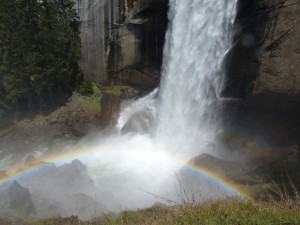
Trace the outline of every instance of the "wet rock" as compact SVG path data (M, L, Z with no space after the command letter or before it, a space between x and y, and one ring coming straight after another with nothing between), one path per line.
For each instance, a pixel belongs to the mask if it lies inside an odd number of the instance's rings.
M120 107L121 99L117 96L113 94L109 93L107 93L103 94L100 104L101 106L101 116L100 121L101 119L101 124L99 124L103 127L112 127L115 123L120 111Z
M89 176L87 172L87 168L81 161L77 160L74 160L70 163L68 163L56 168L52 171L51 172L48 177L49 181L58 186L62 189L67 188L70 192L74 191L79 191L87 187L92 187L94 186L94 182Z
M10 207L13 209L18 210L16 209L23 211L27 216L30 212L31 214L34 210L34 208L29 191L29 190L21 186L18 182L14 181L10 186L8 190L8 195L10 203Z
M74 214L80 218L80 220L89 220L95 216L95 215L99 215L104 213L106 211L104 206L100 203L95 200L91 197L85 194L81 193L77 193L72 195L65 198L63 205L64 211L63 215L65 216L74 215Z
M77 137L81 137L85 136L91 129L93 127L89 124L85 123L78 123L74 124L74 125L71 130L72 134Z
M118 79L124 84L126 84L135 87L140 90L144 90L145 91L154 89L158 84L159 80L159 78L158 73L146 74L141 72L137 70L125 70L120 73L117 74Z
M74 160L70 163L66 163L58 167L53 164L49 163L44 164L40 165L37 169L31 171L25 176L21 178L19 182L24 186L28 187L31 191L35 191L46 197L58 200L62 198L66 195L71 195L71 194L94 190L94 180L89 176L87 171L87 167L78 160Z
M2 170L0 170L0 179L7 177L7 175L8 175L6 171Z
M136 98L139 96L140 93L141 92L133 88L129 88L131 89L123 89L122 88L121 93L119 97L123 100L131 99Z
M142 112L137 112L132 115L125 124L121 130L123 134L131 132L142 133L140 134L146 133L150 133L151 128L152 116L150 113L144 111Z
M31 153L30 156L29 154L25 160L24 164L27 166L29 166L35 163L36 163L36 159Z
M201 155L196 157L191 160L190 160L189 164L209 171L214 172L220 175L225 176L229 178L241 174L248 169L245 165L234 161L224 160L213 156L209 154L203 154Z

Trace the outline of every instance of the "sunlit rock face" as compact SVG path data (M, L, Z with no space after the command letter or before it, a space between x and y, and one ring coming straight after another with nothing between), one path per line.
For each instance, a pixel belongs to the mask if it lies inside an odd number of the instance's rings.
M255 0L251 1L243 0L239 0L237 18L234 26L235 30L234 44L228 55L227 72L227 81L223 90L223 96L227 97L240 98L241 100L235 102L236 106L236 112L232 118L233 124L231 128L243 138L247 139L259 146L270 147L287 147L299 144L300 130L300 121L299 117L300 109L300 79L299 75L300 67L300 53L299 49L300 43L300 23L299 19L300 9L300 2L297 0Z
M157 85L160 67L162 63L162 52L163 48L165 31L167 26L167 16L168 0L138 0L134 1L124 0L77 0L76 5L80 19L80 24L83 52L83 56L80 63L83 70L93 78L96 82L102 82L108 79L114 83L119 82L128 84L143 89L149 90ZM128 73L127 69L131 69Z
M80 62L80 64L83 70L92 77L95 81L99 82L105 80L107 77L106 67L107 55L107 43L110 38L114 35L116 27L118 27L118 24L122 24L124 20L125 4L124 0L77 0L76 5L77 11L80 18L80 27L82 43L83 56Z
M106 67L105 44L106 30L104 25L105 23L105 4L104 0L97 0L93 1L87 0L77 0L76 5L80 19L80 28L82 43L82 58L80 64L83 70L97 81L100 81L106 78L105 65Z

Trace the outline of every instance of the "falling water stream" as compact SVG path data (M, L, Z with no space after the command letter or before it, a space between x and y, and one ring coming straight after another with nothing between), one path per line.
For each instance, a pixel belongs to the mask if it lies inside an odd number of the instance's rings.
M222 66L223 59L230 47L230 27L234 21L236 1L204 0L182 1L170 0L170 7L169 18L171 22L167 34L164 52L164 60L160 90L158 109L157 127L155 131L155 138L160 141L170 146L186 155L194 154L198 154L205 143L212 140L214 132L212 125L217 119L215 103L221 88L223 75ZM172 140L171 144L168 140Z
M89 175L94 179L97 189L87 193L109 209L137 208L150 206L159 200L153 196L159 196L178 201L178 190L175 183L179 180L177 175L181 168L193 157L206 152L206 147L214 138L218 116L215 107L222 84L223 74L222 64L231 42L231 27L234 21L236 8L236 0L169 0L169 23L164 50L162 73L162 79L159 87L147 96L124 105L116 126L117 132L110 136L83 140L75 147L81 150L76 154L70 154L66 157L61 157L55 160L56 165L61 165L74 159L78 159L88 166ZM28 182L22 181L23 185L31 189L37 189L41 192L45 191L46 196L56 196L48 193L42 188ZM202 191L211 196L217 196L218 187L214 189L209 187ZM227 193L225 190L219 194Z

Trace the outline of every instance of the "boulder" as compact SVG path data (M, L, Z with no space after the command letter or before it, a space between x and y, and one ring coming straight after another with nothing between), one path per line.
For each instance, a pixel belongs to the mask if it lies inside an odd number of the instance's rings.
M121 93L119 97L123 100L131 99L136 98L139 96L140 92L141 91L136 90L138 89L130 88L129 89L127 88L125 89L121 89Z
M0 170L0 180L7 177L8 175L6 171L2 170Z
M30 194L28 189L21 186L18 182L14 181L10 186L8 190L8 194L10 205L11 208L15 210L20 210L27 215L33 212L34 211L34 207L32 202Z
M218 174L230 178L237 175L241 174L246 171L247 167L244 165L234 161L224 160L213 156L209 154L202 154L190 160L189 165L192 165Z
M94 190L94 181L88 174L86 166L78 160L74 160L70 163L66 163L58 167L52 164L45 164L32 171L25 176L22 177L18 180L21 184L29 188L32 192L34 191L45 197L59 200L65 196L75 193L89 191Z
M144 90L145 91L154 89L158 84L159 82L159 78L158 73L152 73L151 75L147 74L144 73L137 70L125 70L117 74L119 80L124 84L126 84L136 88L140 90Z
M64 211L63 216L77 215L80 220L90 220L97 216L101 215L102 214L106 211L104 206L98 202L96 201L91 197L85 194L81 193L78 193L68 196L64 199L63 206Z
M131 132L141 133L141 134L150 132L152 119L153 119L151 114L145 111L140 111L142 112L137 112L132 115L124 125L121 131L122 131L123 134Z
M31 154L29 154L26 158L24 164L26 165L24 166L29 166L35 163L36 163L37 159Z

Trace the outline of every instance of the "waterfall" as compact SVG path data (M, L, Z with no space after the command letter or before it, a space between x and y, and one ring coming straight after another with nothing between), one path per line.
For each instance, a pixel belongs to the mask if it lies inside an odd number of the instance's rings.
M150 131L155 141L166 146L166 148L175 152L181 152L188 157L190 157L198 153L213 139L216 120L218 116L216 112L216 102L222 85L223 71L222 63L231 43L231 35L230 28L234 22L236 5L236 0L189 0L191 1L170 0L169 5L169 24L165 43L161 83L159 89L158 101L155 109L153 109L153 98L148 97L134 103L129 107L131 111L131 115L142 109L148 111L151 109L156 111L153 121L154 127ZM120 120L124 122L124 117L128 118L128 107L121 114Z
M124 151L139 155L137 162L132 162L133 167L139 171L132 174L133 179L129 179L131 186L142 187L158 195L174 197L174 192L170 193L166 192L166 186L170 185L174 174L191 158L206 152L206 148L213 140L217 128L218 116L217 108L219 95L221 90L224 77L223 61L231 45L231 30L235 17L237 0L169 0L169 25L166 36L162 73L162 79L159 87L147 96L129 104L122 110L116 127L121 132L128 122L133 126L133 132L122 135L122 146L118 146ZM219 188L214 189L209 185L200 191L208 196L215 196ZM119 156L118 163L127 159ZM121 142L114 138L112 142ZM218 194L223 195L224 191Z

